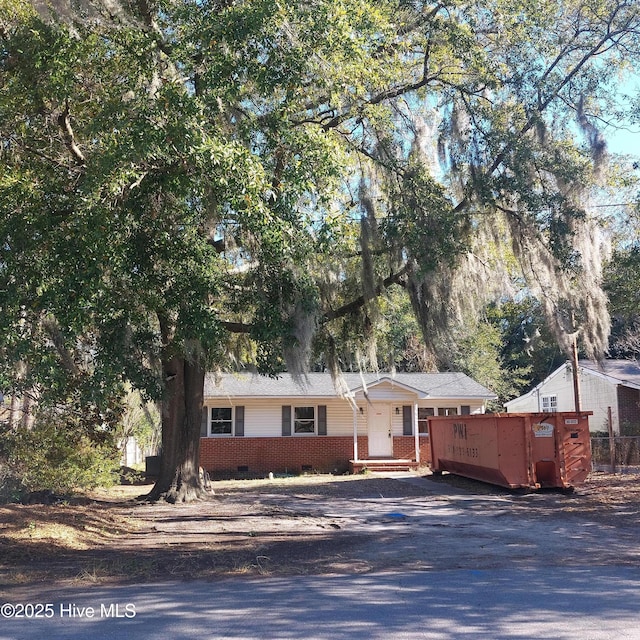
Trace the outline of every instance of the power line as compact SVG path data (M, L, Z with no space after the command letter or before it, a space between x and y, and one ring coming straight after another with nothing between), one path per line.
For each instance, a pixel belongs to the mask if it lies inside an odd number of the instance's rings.
M594 205L590 205L594 208L618 207L621 206L633 206L639 204L636 202L628 202L624 203L606 204Z

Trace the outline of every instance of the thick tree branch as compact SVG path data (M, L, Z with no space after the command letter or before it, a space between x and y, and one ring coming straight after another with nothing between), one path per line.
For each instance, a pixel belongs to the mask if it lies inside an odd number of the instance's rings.
M322 322L327 322L350 315L365 305L372 298L361 295L348 303L336 309L329 310L324 313L321 319ZM385 289L395 284L400 284L403 277L409 272L409 264L407 263L400 269L390 275L375 287L374 292L374 297L380 296ZM254 325L247 323L240 322L222 321L221 326L231 333L241 333L248 334L253 330Z
M434 81L436 77L424 76L416 82L395 87L386 91L379 93L367 100L363 101L362 105L376 105L391 99L405 95L426 86L429 82ZM322 126L325 131L335 128L353 116L352 112L354 105L349 105L342 113L337 115Z
M322 319L325 322L349 315L365 305L371 298L362 295L357 298L337 309L326 311ZM378 297L385 289L394 284L398 284L407 273L409 269L409 265L407 262L402 268L389 276L375 287L374 292L374 297Z
M76 364L73 356L66 347L64 343L64 338L57 321L51 316L42 321L42 326L50 338L54 346L60 357L60 361L63 368L69 373L75 376L79 374L79 370Z
M67 100L65 104L65 109L58 117L58 123L62 131L65 143L67 147L74 159L77 165L82 167L86 167L86 160L76 142L70 120L69 102Z
M231 333L242 333L246 334L250 333L253 329L255 325L239 322L223 321L219 324L225 329Z

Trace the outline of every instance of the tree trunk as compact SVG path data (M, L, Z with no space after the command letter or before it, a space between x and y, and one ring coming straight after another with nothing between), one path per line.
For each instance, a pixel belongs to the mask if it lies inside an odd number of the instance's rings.
M150 501L163 499L171 503L195 501L205 495L199 475L199 450L201 413L203 404L205 367L198 361L192 362L183 356L176 356L163 362L163 373L166 385L165 396L162 405L162 442L160 474L154 487L147 497Z
M16 391L13 390L11 398L11 402L9 412L9 424L12 430L16 430L21 423L20 402L20 397L16 395Z

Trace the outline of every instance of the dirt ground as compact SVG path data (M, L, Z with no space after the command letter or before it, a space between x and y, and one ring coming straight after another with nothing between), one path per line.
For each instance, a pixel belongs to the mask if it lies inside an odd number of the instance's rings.
M640 475L594 473L574 493L544 492L517 496L503 489L451 476L382 477L372 474L353 476L308 476L267 480L223 481L213 483L214 494L204 501L185 505L151 504L134 500L152 486L121 486L60 504L0 505L0 586L13 587L62 581L89 585L128 581L158 581L168 579L211 579L228 575L269 575L359 573L397 569L518 564L582 564L595 561L612 564L637 563L640 556Z

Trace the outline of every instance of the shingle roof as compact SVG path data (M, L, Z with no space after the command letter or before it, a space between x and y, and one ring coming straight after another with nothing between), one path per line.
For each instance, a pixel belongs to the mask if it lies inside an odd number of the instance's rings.
M299 385L290 374L282 374L276 379L249 373L226 373L217 380L214 374L206 375L204 393L206 397L335 397L336 393L330 373L308 373ZM402 373L390 374L386 373L374 374L344 373L344 378L349 390L355 392L363 387L363 380L368 387L384 380L391 381L416 391L419 396L434 398L464 398L495 399L496 395L463 373Z
M588 360L579 360L579 366L585 369L588 369L596 373L613 379L624 386L630 386L636 388L640 388L640 367L636 361L628 360L617 360L613 359L603 361L602 364Z

